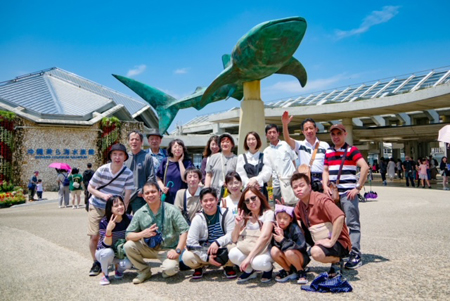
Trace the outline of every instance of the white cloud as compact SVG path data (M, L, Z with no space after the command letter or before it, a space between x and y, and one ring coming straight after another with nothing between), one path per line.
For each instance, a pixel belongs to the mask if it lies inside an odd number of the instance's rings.
M299 94L303 94L307 92L325 90L336 86L337 83L342 80L348 78L344 73L343 74L339 74L329 78L312 80L307 82L306 88L302 88L300 84L297 80L284 81L278 82L264 89L267 94L277 94L282 93L286 94L288 93L294 95Z
M127 73L127 77L131 77L136 76L143 73L146 69L148 67L144 64L136 66L135 65L134 69L130 69Z
M179 68L181 69L176 69L174 72L174 74L184 74L188 73L188 69L190 68Z
M381 11L374 11L363 20L362 24L358 28L347 31L337 30L335 32L337 40L366 32L373 26L387 22L397 15L399 11L400 6L384 6Z

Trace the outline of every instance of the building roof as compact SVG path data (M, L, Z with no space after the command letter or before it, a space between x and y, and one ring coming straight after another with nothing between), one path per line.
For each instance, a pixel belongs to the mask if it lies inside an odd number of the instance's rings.
M358 102L364 100L371 100L386 99L392 96L401 95L435 87L450 83L450 67L446 66L438 69L417 72L413 74L403 75L392 78L382 79L346 87L337 88L310 94L278 100L265 104L267 118L267 110L274 109L289 109L305 107L316 107L333 104L340 104ZM200 116L199 115L182 126L182 131L185 133L195 132L200 125L203 127L204 131L211 130L203 126L211 122L234 122L239 114L239 108L232 108L226 112L236 111L234 119L225 117L226 113L223 112ZM190 132L190 128L196 129ZM341 107L332 107L338 109ZM324 113L326 109L323 107Z
M33 119L60 120L61 119L67 120L88 121L95 117L97 112L101 114L115 108L115 115L119 114L122 119L131 120L146 111L147 118L151 115L150 119L156 118L155 114L147 104L121 93L59 68L55 67L17 77L14 79L0 83L0 103L13 108L19 109Z

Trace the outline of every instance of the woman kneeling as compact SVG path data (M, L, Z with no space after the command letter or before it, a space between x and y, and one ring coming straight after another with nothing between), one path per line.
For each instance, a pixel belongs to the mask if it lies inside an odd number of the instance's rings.
M235 264L240 266L240 270L244 272L238 279L238 283L242 283L247 281L256 277L255 270L263 271L261 282L270 282L272 277L273 264L268 248L272 235L274 219L274 213L271 209L265 197L255 186L245 188L238 204L238 214L232 236L233 242L237 242L237 246L230 251L229 258Z
M123 279L123 272L127 269L131 268L131 263L127 258L123 256L123 252L118 251L116 246L122 242L125 243L125 231L131 221L131 216L125 213L126 209L122 197L115 195L107 200L105 210L105 217L100 222L99 230L100 234L100 237L95 256L100 263L103 274L103 276L100 282L101 285L106 285L110 284L108 269L109 265L115 264L115 279ZM117 254L120 258L116 257Z
M223 265L225 276L230 279L237 276L233 268L233 264L228 260L228 254L227 245L231 243L231 237L234 227L234 216L228 209L219 207L215 189L209 187L201 190L200 195L200 200L202 208L202 212L196 214L192 221L188 234L187 245L188 250L183 253L182 260L184 264L195 270L192 279L198 279L203 277L203 269L207 266L211 265L219 267Z

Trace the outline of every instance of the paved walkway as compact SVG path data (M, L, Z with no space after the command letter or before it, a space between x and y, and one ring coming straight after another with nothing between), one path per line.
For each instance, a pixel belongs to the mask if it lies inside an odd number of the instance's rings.
M299 285L292 283L281 284L277 283L261 284L258 279L242 285L224 278L221 269L208 272L201 281L190 280L191 272L183 272L167 280L162 278L156 262L151 262L154 274L150 281L140 285L130 283L136 274L135 270L127 271L123 280L113 280L111 285L102 288L98 283L101 277L89 277L88 272L92 262L88 250L88 239L86 235L87 221L85 210L58 209L55 193L46 192L44 197L50 199L0 210L0 247L2 262L0 266L0 295L2 300L112 300L136 300L145 298L155 300L228 300L235 298L242 300L304 300L329 299L376 300L434 299L449 300L450 296L449 274L450 270L450 235L448 218L450 211L450 192L436 189L408 188L395 187L391 184L386 187L376 186L372 188L378 193L378 199L360 204L362 220L362 245L364 265L355 271L346 271L345 275L353 286L354 292L343 295L311 293L301 291ZM329 268L312 261L309 280Z

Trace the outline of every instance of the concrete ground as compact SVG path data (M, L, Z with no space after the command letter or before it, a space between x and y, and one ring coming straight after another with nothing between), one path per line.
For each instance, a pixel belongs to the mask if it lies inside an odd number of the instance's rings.
M300 286L293 283L280 284L273 281L268 284L260 284L259 278L239 285L233 280L227 280L220 269L207 272L202 280L192 280L190 270L168 279L163 279L155 261L150 262L154 275L149 281L135 286L130 281L137 275L135 270L127 271L123 280L112 280L111 286L99 286L100 276L89 278L88 273L92 263L88 250L87 223L86 210L58 209L55 192L44 192L45 200L0 210L0 249L1 253L0 276L0 300L98 300L135 300L147 298L154 300L229 300L235 298L242 300L312 300L321 299L382 300L429 299L450 300L449 276L450 272L450 237L448 216L450 212L450 191L443 191L440 183L433 183L433 189L406 188L403 181L395 180L384 187L376 176L372 189L378 193L378 198L361 204L363 266L353 271L346 271L345 275L355 290L351 293L336 295L304 292L300 290ZM308 275L310 280L329 268L313 261L310 265L311 271Z

